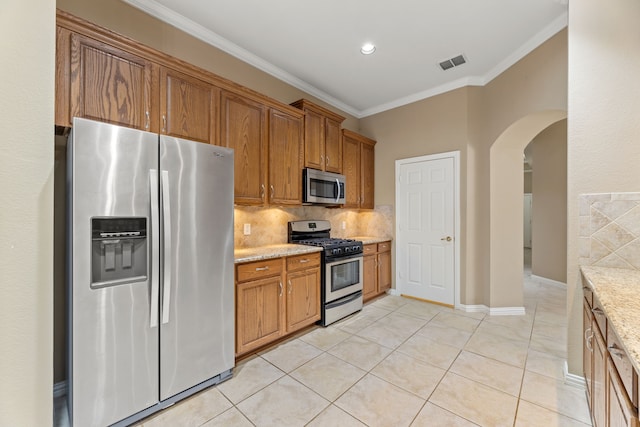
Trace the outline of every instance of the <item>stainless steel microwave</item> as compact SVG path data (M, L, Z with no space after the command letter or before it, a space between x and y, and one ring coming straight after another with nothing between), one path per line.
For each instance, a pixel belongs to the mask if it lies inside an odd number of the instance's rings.
M340 174L332 173L309 168L303 169L303 203L310 204L339 205L345 203L345 176Z

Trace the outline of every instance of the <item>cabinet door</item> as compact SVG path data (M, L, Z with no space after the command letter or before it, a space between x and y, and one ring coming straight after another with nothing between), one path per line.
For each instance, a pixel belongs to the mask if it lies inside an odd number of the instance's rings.
M373 297L377 294L377 262L376 257L378 257L375 254L371 255L367 255L363 257L363 300L367 300Z
M593 333L592 326L593 320L589 305L585 299L583 306L583 370L586 383L587 398L590 408L592 408L592 390L593 386L592 382L593 362Z
M324 125L325 121L324 116L316 112L306 109L305 110L305 119L304 132L305 138L304 147L304 161L305 167L309 167L315 169L324 170L324 151L325 129Z
M268 278L236 284L236 353L241 354L266 344L282 336L284 332L282 318L283 308L283 286L280 275Z
M349 208L359 208L360 196L361 163L360 158L360 142L344 135L343 142L343 173L345 176L345 188L345 202L344 207Z
M341 123L328 118L325 119L325 136L324 140L325 152L325 170L336 173L342 173L342 139L340 127L341 127Z
M264 105L227 91L221 91L221 132L220 145L234 149L235 169L234 175L235 179L235 203L245 205L265 205L266 181L267 177L266 172L267 151L266 134L266 109Z
M143 130L150 130L151 89L155 65L148 61L100 42L78 34L71 34L70 73L70 109L69 120L76 116Z
M287 287L287 332L291 332L311 324L320 319L320 268L314 268L288 274Z
M595 321L592 323L593 337L592 343L593 347L593 366L592 389L592 416L594 423L594 427L605 427L606 413L606 401L607 351L605 343Z
M302 205L302 178L303 156L303 128L302 119L271 108L269 124L269 203L287 205Z
M218 94L218 89L211 84L167 68L162 68L160 73L161 125L161 132L170 136L213 144L217 143L216 134L216 125Z
M637 427L638 423L638 418L635 410L625 390L617 371L612 363L608 363L607 387L608 405L608 427Z
M378 292L383 292L391 288L391 251L383 252L378 254Z
M364 209L374 209L374 169L375 165L374 158L374 146L362 142L361 149L361 192L360 207Z

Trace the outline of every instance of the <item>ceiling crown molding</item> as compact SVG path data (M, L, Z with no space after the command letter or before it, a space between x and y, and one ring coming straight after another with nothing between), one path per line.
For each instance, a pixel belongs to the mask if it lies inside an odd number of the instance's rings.
M209 44L259 69L264 72L285 82L357 118L362 118L415 102L456 89L467 86L484 86L547 40L567 26L568 16L566 12L527 41L510 55L482 76L469 76L432 88L363 110L358 109L345 103L239 46L216 33L162 5L153 0L123 0L124 2Z

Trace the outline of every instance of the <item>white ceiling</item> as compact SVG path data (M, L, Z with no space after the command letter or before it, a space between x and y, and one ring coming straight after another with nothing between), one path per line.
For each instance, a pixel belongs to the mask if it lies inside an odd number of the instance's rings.
M467 85L484 85L567 25L567 0L324 0L312 2L301 0L123 0L128 3L221 49L356 117L363 117ZM467 63L443 72L438 63L463 53ZM363 42L373 42L378 48L373 55L366 56L359 53Z

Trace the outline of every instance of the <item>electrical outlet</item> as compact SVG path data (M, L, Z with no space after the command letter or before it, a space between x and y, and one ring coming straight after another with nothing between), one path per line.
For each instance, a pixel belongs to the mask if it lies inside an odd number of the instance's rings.
M347 222L343 221L341 223L341 228L342 230L346 230L346 223Z
M251 225L250 223L246 223L245 225L244 223L244 231L243 229L244 235L250 235L251 233Z

